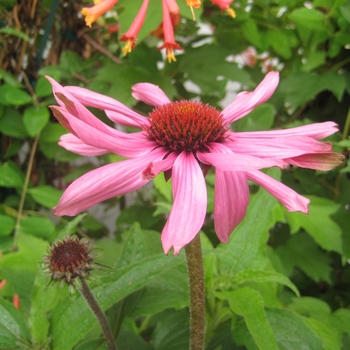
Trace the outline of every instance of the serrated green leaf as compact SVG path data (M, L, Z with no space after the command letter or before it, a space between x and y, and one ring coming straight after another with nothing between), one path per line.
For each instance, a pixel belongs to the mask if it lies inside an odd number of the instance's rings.
M342 254L342 235L341 228L332 220L331 215L338 211L340 205L335 203L332 201L327 199L314 196L309 196L311 201L309 205L309 215L304 215L300 213L286 213L287 220L291 227L291 232L293 233L298 232L300 228L305 229L324 250L332 250Z
M19 342L20 343L30 345L30 333L27 325L22 315L11 303L4 299L0 297L0 348L17 348Z
M35 201L43 206L47 208L51 208L57 205L57 204L59 200L62 195L63 191L59 190L47 185L43 185L45 186L36 186L38 187L28 189L28 193L30 193Z
M20 188L23 186L24 180L24 174L12 163L8 162L0 165L0 186L4 187L15 188Z
M15 227L15 223L16 223L15 219L9 216L0 214L0 236L6 236L12 233Z
M49 120L50 115L47 107L43 106L31 106L33 107L29 107L24 111L23 120L24 124L29 135L33 137L35 136L42 130Z
M174 257L166 256L163 254L158 254L138 260L119 269L111 275L101 279L103 283L92 289L102 309L105 310L122 299L134 292L144 287L154 278L167 271L171 274L171 269L180 264L185 264L184 259L178 256ZM62 302L52 311L52 321L51 334L55 350L64 350L72 348L85 335L95 322L95 319L91 311L86 305L85 300L79 298L72 304L68 299ZM60 336L65 333L64 337Z
M292 270L294 266L298 266L311 278L316 281L326 281L330 283L330 272L329 259L326 254L322 252L310 236L304 233L300 233L289 238L286 244L280 246L275 250L286 270L286 274L289 274Z
M54 240L54 235L55 227L52 221L44 217L37 217L31 216L33 217L26 217L21 220L19 228L19 232L50 240Z
M260 350L269 350L278 349L277 343L271 327L268 322L264 307L264 303L260 294L254 289L248 287L244 287L228 292L219 292L215 293L217 297L224 300L228 300L231 310L235 313L243 317L249 331Z
M281 284L286 286L290 288L295 294L299 296L299 292L297 288L289 279L289 278L284 275L274 271L267 271L255 269L247 269L239 272L232 277L231 276L231 281L233 285L238 285L243 284L247 282L255 282L259 283L264 282L272 282Z

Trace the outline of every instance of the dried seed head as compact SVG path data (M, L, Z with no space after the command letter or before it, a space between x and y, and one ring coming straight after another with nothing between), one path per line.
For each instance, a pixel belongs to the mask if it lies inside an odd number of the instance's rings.
M52 246L48 248L49 254L44 256L43 263L44 261L44 269L54 281L60 281L69 285L75 284L78 277L88 278L91 270L95 267L93 263L95 256L91 253L92 247L86 239L79 240L79 238L75 236L69 236L64 239L55 241Z

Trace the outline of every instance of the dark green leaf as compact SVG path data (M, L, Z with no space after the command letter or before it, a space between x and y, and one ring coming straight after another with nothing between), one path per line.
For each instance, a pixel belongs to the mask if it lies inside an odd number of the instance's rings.
M28 189L28 193L30 193L35 201L45 207L50 208L54 207L58 202L63 192L52 187L47 185L43 185L45 186L39 186L34 188Z
M50 240L54 240L54 235L55 227L52 221L44 217L37 217L31 216L33 217L28 217L24 218L21 220L19 229L20 233L23 233Z
M37 84L35 88L35 93L37 97L44 97L52 95L52 88L50 83L46 78L42 77L40 77L37 82Z
M16 223L15 219L9 216L0 214L0 236L6 236L12 233L15 227L15 223Z
M35 136L42 130L49 120L50 115L48 110L47 107L41 106L32 106L34 107L29 107L24 111L23 120L24 124L29 135L33 137Z
M4 113L0 119L0 131L5 134L16 138L22 138L27 136L27 132L24 125L22 116L21 115L16 109L10 107L6 107Z
M24 175L13 163L7 162L8 163L1 164L0 167L0 186L4 187L15 188L20 188L23 186L24 180Z

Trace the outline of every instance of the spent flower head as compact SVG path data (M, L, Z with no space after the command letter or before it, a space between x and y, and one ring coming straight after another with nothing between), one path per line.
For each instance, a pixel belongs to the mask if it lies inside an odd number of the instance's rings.
M74 285L78 283L79 278L88 278L90 274L90 271L96 268L96 266L93 262L96 256L92 251L94 249L90 242L86 239L80 239L76 236L68 236L62 240L56 240L48 249L49 254L45 255L43 259L43 268L49 277L50 276L53 281L60 281L62 286L65 283L69 285Z
M279 200L288 210L307 213L309 200L264 173L259 169L292 165L319 170L328 170L340 164L342 155L332 152L332 144L317 141L336 132L338 128L334 122L317 123L289 129L254 132L231 132L230 124L250 113L254 108L268 100L275 90L279 81L279 72L269 72L253 92L242 92L221 112L215 108L195 101L172 102L158 86L147 83L140 83L133 86L133 97L155 107L148 117L142 116L114 99L79 87L64 87L48 77L53 87L53 91L59 106L50 106L58 120L70 133L61 137L59 144L66 149L81 155L94 156L112 152L129 159L106 165L91 171L74 181L66 190L54 210L56 215L75 215L104 200L137 190L163 171L167 179L172 178L173 207L162 233L162 243L165 254L173 247L175 255L197 235L205 220L207 205L207 196L205 176L209 168L215 168L214 218L215 229L220 242L227 242L232 231L244 218L249 200L248 179L263 187ZM128 134L105 124L91 113L86 106L102 109L112 122L125 126L132 126L142 131Z

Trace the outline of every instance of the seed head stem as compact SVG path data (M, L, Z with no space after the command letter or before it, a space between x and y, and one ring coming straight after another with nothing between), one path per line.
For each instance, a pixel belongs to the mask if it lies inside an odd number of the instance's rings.
M79 288L81 294L85 299L91 309L92 310L101 326L102 330L104 336L107 341L107 346L109 350L117 350L117 347L115 343L113 335L109 326L109 324L105 314L103 313L94 296L91 291L91 290L86 281L83 277L79 276L81 284L81 288Z

